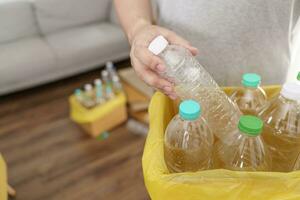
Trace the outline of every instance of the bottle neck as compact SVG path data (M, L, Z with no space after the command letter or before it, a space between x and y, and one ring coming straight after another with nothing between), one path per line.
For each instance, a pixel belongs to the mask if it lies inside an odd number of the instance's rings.
M243 85L244 88L251 90L255 90L259 88L260 86L261 85L253 86L249 86Z
M188 119L184 117L183 117L179 114L180 119L183 121L189 122L193 122L198 120L202 117L200 115L199 117L192 119Z
M168 46L167 46L156 56L162 57L160 58L164 58L165 57L167 52Z
M173 69L177 69L179 67L184 63L187 50L184 48L180 46L174 45L168 45L158 56L162 58L165 62L166 65L173 68Z
M294 102L299 103L300 103L300 101L299 101L292 99L286 97L281 94L280 94L278 98L280 100L283 102L290 103L296 103Z
M240 133L244 136L250 138L255 138L259 136L260 136L260 134L256 135L251 135L253 134L246 133L240 130Z
M186 119L180 116L181 120L185 121L186 122L193 122L198 120L200 118L192 119Z

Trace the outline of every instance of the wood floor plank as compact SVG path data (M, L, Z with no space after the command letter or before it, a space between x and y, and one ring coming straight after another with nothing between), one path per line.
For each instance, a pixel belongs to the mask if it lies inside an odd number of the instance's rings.
M96 200L102 199L111 200L148 200L149 198L144 185L142 173L141 160L145 138L131 133L127 130L124 123L111 131L108 139L100 141L90 137L69 119L68 96L76 88L87 82L91 82L95 78L99 76L99 69L81 75L15 94L0 97L0 151L4 156L8 166L9 183L17 190L17 200L75 200L79 199ZM120 63L124 66L130 63Z

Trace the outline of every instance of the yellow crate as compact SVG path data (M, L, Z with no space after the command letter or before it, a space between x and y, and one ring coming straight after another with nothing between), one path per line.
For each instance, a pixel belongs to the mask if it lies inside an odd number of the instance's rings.
M111 100L101 105L99 105L91 109L86 108L79 103L74 95L70 96L69 100L70 106L70 115L71 119L75 122L89 134L94 137L96 137L103 132L111 129L127 120L126 99L125 94L121 93Z
M163 146L163 138L165 129L168 123L177 112L176 103L171 100L161 93L157 92L153 97L149 108L150 118L150 130L146 142L142 161L145 184L150 195L153 200L244 200L300 200L300 172L298 171L288 173L272 172L243 172L220 169L201 171L193 173L185 173L169 174L164 161ZM269 86L264 88L270 98L280 91L280 86ZM232 92L234 88L223 88L227 94Z

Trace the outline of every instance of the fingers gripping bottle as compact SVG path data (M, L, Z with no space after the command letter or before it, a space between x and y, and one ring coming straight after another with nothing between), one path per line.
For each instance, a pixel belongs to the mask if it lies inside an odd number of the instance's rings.
M261 79L262 78L258 75L253 73L247 73L243 75L242 82L243 87L237 90L231 95L231 99L238 105L242 113L246 115L253 115L257 116L258 114L267 103L267 99L265 91L260 87Z
M261 111L260 116L264 120L265 126L263 137L268 146L273 160L272 169L274 171L287 172L292 170L296 160L300 152L300 83L288 83L284 84L279 96L271 101L270 105Z
M178 172L195 171L207 169L211 167L211 163L212 151L214 136L210 131L205 120L201 116L201 110L200 106L196 101L190 100L186 100L181 103L179 107L179 113L172 119L167 128L165 134L164 147L164 151L165 161L168 168L170 172Z
M220 141L216 144L215 155L215 168L223 168L231 170L242 171L267 171L271 167L269 167L271 160L268 154L267 149L263 142L260 135L262 131L263 126L263 122L259 118L249 115L245 115L241 117L238 125L238 129L236 129L237 134L231 135L230 142L224 143Z
M163 59L167 69L160 75L163 77L175 83L175 91L181 99L193 99L198 101L204 109L203 117L207 120L213 133L221 140L225 140L228 134L232 132L236 127L241 114L237 106L219 87L210 75L191 54L188 50L180 46L174 45L169 45L168 41L162 36L157 36L150 44L148 48L153 54L157 55Z

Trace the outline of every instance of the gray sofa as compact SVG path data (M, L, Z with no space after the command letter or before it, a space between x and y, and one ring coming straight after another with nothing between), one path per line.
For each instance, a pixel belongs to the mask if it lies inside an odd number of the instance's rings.
M5 1L1 0L0 6L0 95L30 87L89 70L98 66L102 65L108 60L117 61L129 57L129 46L123 33L116 20L112 6L111 0L7 0Z

